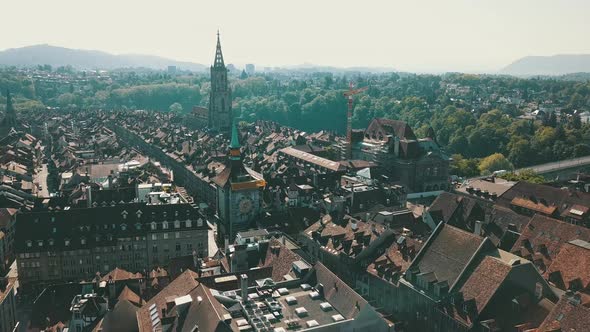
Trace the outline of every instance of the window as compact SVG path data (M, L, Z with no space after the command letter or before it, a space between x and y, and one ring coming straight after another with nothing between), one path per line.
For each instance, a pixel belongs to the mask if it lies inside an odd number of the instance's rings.
M181 251L181 244L180 243L176 243L176 249L175 247L176 251Z
M53 215L51 218L51 222L55 222L55 218ZM35 220L38 221L38 218Z
M176 239L180 238L180 232L175 232L175 237Z
M107 236L107 240L109 241L112 241L113 238L112 234L108 234Z
M124 220L126 220L128 214L127 211L123 211L121 214Z
M49 239L48 242L49 245L52 246L54 245L54 240L53 239Z
M192 222L189 218L189 220L186 220L185 224L187 228L188 226L188 228L192 227Z
M99 242L101 238L100 235L96 235L95 238L96 242Z
M82 245L85 245L86 243L86 238L82 237L80 240Z
M125 231L127 228L127 226L124 222L122 225L121 223L121 227L120 225L122 231Z
M152 250L152 252L157 253L158 251L157 245L153 245Z
M56 227L53 227L52 229L52 233L55 234L56 234L57 231Z
M41 247L43 246L43 240L38 240L38 246Z
M151 230L155 230L157 229L157 225L156 222L152 222L151 225Z
M157 234L152 234L151 238L153 239L151 240L157 240Z
M165 221L162 223L163 229L168 229L168 223L169 222Z
M174 223L174 228L180 228L180 222L179 220L175 220Z
M69 246L70 244L70 240L69 239L65 239L65 246Z
M164 239L168 239L169 234L167 233L163 233L163 237Z
M189 243L187 245L186 243L186 248L188 251L192 250L192 245L193 244Z
M136 223L135 226L136 230L141 230L141 223Z
M32 247L32 241L28 240L27 242L26 240L27 247Z
M202 227L203 225L203 219L201 218L200 217L197 221L197 225L198 227Z

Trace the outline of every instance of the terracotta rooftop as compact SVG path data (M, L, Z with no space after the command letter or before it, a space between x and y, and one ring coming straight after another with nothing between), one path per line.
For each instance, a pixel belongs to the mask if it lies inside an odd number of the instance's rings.
M132 273L125 270L117 267L104 276L103 276L101 280L103 281L107 281L110 279L116 281L132 279L141 279L142 277L143 276L139 273Z
M545 273L545 278L561 289L566 290L571 288L590 292L590 243L582 240L575 240L564 244L559 252L553 259L550 266Z
M588 331L588 327L590 326L590 308L584 306L575 302L575 298L574 300L566 295L560 299L556 305L536 331L541 332L553 332L557 331L570 332L579 332Z
M543 274L551 262L558 254L564 244L570 241L579 239L586 241L590 241L590 229L583 227L571 224L552 218L540 215L535 215L529 222L512 248L511 252L534 262Z

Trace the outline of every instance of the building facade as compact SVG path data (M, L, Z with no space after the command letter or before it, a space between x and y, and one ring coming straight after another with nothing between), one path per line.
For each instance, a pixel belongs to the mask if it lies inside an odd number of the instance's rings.
M53 208L49 210L35 211L18 214L16 223L17 233L16 249L20 283L24 285L60 281L75 281L92 279L97 272L105 273L116 267L120 267L130 271L145 273L155 267L166 265L172 257L191 255L195 252L201 257L208 256L208 225L197 209L187 203L171 204L146 204L142 203L120 204L113 204L109 206L100 206L88 208Z
M231 90L228 83L228 70L224 63L218 31L217 38L217 42L216 53L214 63L210 68L211 78L211 88L209 104L209 128L216 130L220 132L229 134L231 125L232 113L232 104Z
M418 139L408 124L402 121L374 118L365 131L363 139L353 143L353 158L372 161L378 164L391 179L404 185L412 192L420 192L446 190L450 188L449 173L450 158L441 150L434 137Z
M10 332L14 331L17 325L16 310L16 293L14 279L4 278L0 278L0 332Z

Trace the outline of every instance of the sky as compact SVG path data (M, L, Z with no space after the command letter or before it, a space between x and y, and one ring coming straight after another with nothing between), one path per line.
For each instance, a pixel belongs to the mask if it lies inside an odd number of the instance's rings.
M284 66L308 63L341 67L363 66L372 67L387 67L405 71L420 72L462 71L467 72L493 72L524 56L590 53L590 0L365 0L361 1L339 0L219 0L215 1L195 0L3 0L0 24L0 50L37 44L47 44L72 48L95 49L117 54L130 53L155 55L210 65L214 58L216 30L220 30L225 62L240 65L253 62L258 66Z

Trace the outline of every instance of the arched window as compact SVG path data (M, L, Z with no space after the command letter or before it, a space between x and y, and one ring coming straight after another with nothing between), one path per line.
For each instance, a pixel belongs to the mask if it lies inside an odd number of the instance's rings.
M174 223L174 228L180 228L180 222L179 220L175 220Z

